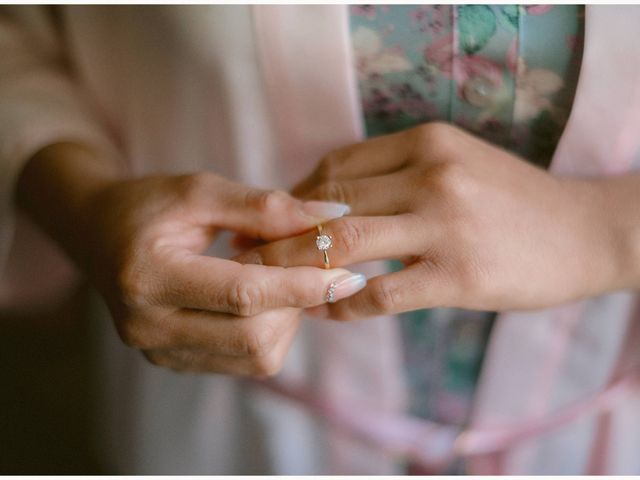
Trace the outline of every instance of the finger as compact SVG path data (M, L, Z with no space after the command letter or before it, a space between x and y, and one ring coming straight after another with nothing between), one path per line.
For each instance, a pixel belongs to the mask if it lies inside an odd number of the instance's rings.
M185 350L147 350L142 352L148 361L157 366L173 370L180 373L197 373L220 374L243 376L247 376L252 375L253 365L245 359L238 357L221 357L205 352Z
M241 317L225 314L194 310L179 310L163 319L160 325L156 324L156 328L161 328L165 333L163 342L152 345L147 345L146 348L160 349L203 350L216 355L242 357L246 356L253 357L266 355L277 345L290 329L296 329L299 321L299 309L291 308L283 308L268 311L252 317Z
M297 332L297 328L289 328L279 339L279 340L272 350L264 355L252 357L239 357L217 356L213 358L204 366L208 372L215 371L222 373L241 375L246 375L259 378L272 376L278 373L284 364L288 352Z
M323 305L307 311L310 315L340 320L354 320L373 316L394 314L426 308L454 305L458 294L457 289L451 279L442 269L424 262L418 262L402 270L373 278L369 280L367 287L353 296L332 304Z
M293 323L279 335L276 342L269 350L252 352L247 355L228 355L217 353L219 351L186 349L175 348L147 350L144 353L148 360L155 364L183 372L215 373L258 376L269 376L278 372L283 364L288 351L297 331L300 317L296 310Z
M310 267L285 268L260 265L245 265L229 260L183 253L169 264L171 284L164 286L159 298L167 305L226 313L243 316L253 316L265 311L283 307L291 307L304 308L325 303L330 284L350 279L362 288L364 279L344 269L334 269L328 270ZM345 295L355 293L355 291L345 291Z
M338 181L376 176L387 174L399 169L405 164L413 146L410 135L405 131L374 138L358 144L349 146L332 152L323 158L311 175L298 184L292 191L293 195L303 197L320 184L330 181Z
M412 190L412 184L406 174L397 173L390 175L385 175L363 179L349 180L332 180L317 186L303 198L307 199L331 201L350 205L351 209L350 215L366 216L379 215L394 215L409 211L413 199Z
M282 334L286 332L292 323L297 324L297 315L298 309L287 308L267 311L253 317L240 317L228 314L210 312L199 310L179 310L163 319L161 327L166 333L164 343L152 346L156 348L196 350L203 350L217 355L232 356L259 356L268 353L275 344Z
M414 255L418 255L424 251L424 246L428 239L426 230L412 213L403 215L382 217L347 217L332 221L324 225L322 233L331 237L332 244L327 253L332 267L336 267L374 260L398 258ZM316 247L317 230L299 236L270 243L236 257L238 261L290 267L303 265L324 266L323 253Z
M349 212L349 206L330 202L303 202L283 191L258 189L226 180L220 180L217 190L211 193L215 196L215 215L212 221L218 226L226 228L253 238L271 240L286 237L304 232L329 219L338 218Z
M262 377L272 375L275 368L270 366L275 363L270 356L265 357L265 360L218 356L205 352L182 350L142 351L144 356L154 365L170 369L177 372L182 373L217 374L240 376Z

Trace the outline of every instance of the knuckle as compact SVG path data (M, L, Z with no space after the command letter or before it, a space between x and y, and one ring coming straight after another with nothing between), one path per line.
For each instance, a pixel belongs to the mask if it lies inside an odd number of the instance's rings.
M333 151L328 154L321 159L318 165L316 172L317 176L320 181L327 181L335 177L335 171L336 167L340 162L342 156L339 151Z
M260 286L253 281L245 281L242 277L234 280L228 294L228 305L231 313L240 316L252 316L258 313L259 307L262 303L263 294Z
M155 366L167 368L171 367L170 366L170 362L166 355L160 352L149 350L147 351L142 351L143 356L145 357L148 362Z
M390 313L396 310L396 309L399 304L399 292L397 289L393 288L386 282L381 281L379 282L375 282L371 287L371 302L376 311L383 313Z
M443 134L447 134L451 132L455 127L448 123L443 121L434 121L424 124L422 127L425 132L428 132L429 135L440 136Z
M267 325L265 325L258 329L255 328L249 329L243 334L242 347L243 353L247 356L253 358L261 358L270 354L277 343L277 338L275 330Z
M210 191L213 182L216 177L215 175L207 172L200 172L198 173L183 175L178 178L178 189L181 197L188 202L191 202L199 198L202 194L204 192Z
M290 199L290 195L281 190L251 190L247 193L246 202L247 206L265 214L281 211L284 206L286 206Z
M181 351L167 351L147 350L142 352L145 357L152 365L170 370L177 373L202 373L206 371L197 361L196 355Z
M437 153L445 151L451 144L455 127L443 122L437 121L424 124L417 127L413 130L415 145L419 152L429 151L433 153Z
M278 374L282 369L284 363L284 359L277 355L273 354L270 354L256 359L253 364L253 375L257 377L272 377Z
M364 247L363 242L365 238L364 232L362 232L361 227L351 221L345 220L335 224L335 236L334 241L340 244L340 249L347 258Z
M474 183L464 166L456 162L449 161L432 166L431 173L435 189L447 197L457 199L464 199L471 195L475 190Z
M146 304L150 291L150 284L148 276L144 269L137 260L135 253L129 253L129 258L120 269L116 275L115 281L117 290L124 304L129 306Z
M149 346L148 337L146 329L142 327L139 321L131 320L118 328L118 334L122 341L125 345L132 348L141 349Z
M424 139L433 141L440 137L445 136L450 134L454 127L446 122L440 121L433 121L421 125L415 128L415 132Z
M149 346L154 347L165 347L190 348L198 345L195 333L189 329L182 328L177 321L178 317L172 316L161 322L154 322L153 329L153 338L149 340Z
M320 160L314 176L320 181L326 181L325 182L340 176L343 172L343 168L352 156L356 154L361 147L362 143L350 145L331 151Z
M325 182L320 188L320 194L324 200L328 200L341 203L351 203L351 199L350 199L348 194L348 190L343 183L336 181L332 181Z

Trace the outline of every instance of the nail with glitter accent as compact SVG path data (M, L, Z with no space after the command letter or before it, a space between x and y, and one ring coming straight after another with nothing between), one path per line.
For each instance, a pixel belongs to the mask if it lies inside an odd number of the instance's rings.
M304 215L323 220L327 220L341 217L348 214L351 210L350 206L342 203L317 201L307 201L302 204L302 212Z
M349 275L342 276L333 281L328 288L326 296L326 301L329 303L333 303L337 301L350 296L363 289L366 285L367 281L365 276L361 274L347 274Z

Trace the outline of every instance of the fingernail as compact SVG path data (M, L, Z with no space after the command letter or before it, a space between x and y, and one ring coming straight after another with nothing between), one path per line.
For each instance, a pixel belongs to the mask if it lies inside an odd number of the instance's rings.
M341 217L349 213L351 209L350 206L342 203L317 201L307 201L302 204L302 211L305 215L322 219L332 219Z
M327 290L326 299L327 303L333 303L337 301L350 296L363 289L366 285L367 280L365 276L361 274L350 274L339 277L331 283Z

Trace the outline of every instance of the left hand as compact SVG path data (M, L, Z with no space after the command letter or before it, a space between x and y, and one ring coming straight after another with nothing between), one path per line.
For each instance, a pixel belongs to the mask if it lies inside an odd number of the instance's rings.
M374 278L356 295L322 307L314 313L344 320L438 306L451 306L481 310L517 310L541 308L622 288L615 234L606 222L609 216L597 181L556 177L505 151L447 124L433 123L395 134L377 138L333 152L322 160L316 170L293 191L302 198L339 201L351 205L351 215L325 223L324 230L334 238L329 254L332 268L376 259L401 259L406 266L403 270ZM292 266L305 265L322 266L322 256L314 244L316 231L267 244L244 254L248 261L270 265Z

